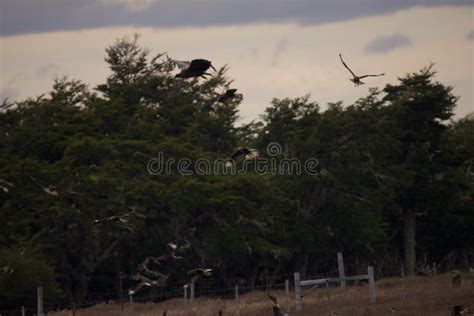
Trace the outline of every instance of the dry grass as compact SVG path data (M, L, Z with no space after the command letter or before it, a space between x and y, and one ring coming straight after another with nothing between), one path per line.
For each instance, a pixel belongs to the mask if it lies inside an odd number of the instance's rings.
M447 273L434 278L424 277L414 277L406 278L404 284L401 278L388 278L376 282L377 296L377 304L369 304L367 285L361 286L350 286L346 288L331 288L329 301L327 298L325 289L316 289L303 298L303 312L296 313L294 307L294 293L290 293L290 315L361 315L450 315L448 307L455 304L463 304L472 311L474 307L474 281L464 279L461 288L451 288L450 277ZM224 315L236 315L236 305L234 300L208 299L195 299L192 306L188 306L188 316L218 315L218 311L222 310ZM273 315L270 302L263 291L257 291L250 293L240 296L240 314L252 316ZM168 310L168 315L183 315L183 299L174 299L159 303L134 303L133 316L160 316L164 310ZM77 316L105 316L128 315L128 306L126 305L123 313L119 304L102 304L76 312ZM281 307L285 308L284 291L272 291L272 295L278 296ZM71 312L64 311L48 314L54 316L70 316ZM394 313L390 310L394 308Z

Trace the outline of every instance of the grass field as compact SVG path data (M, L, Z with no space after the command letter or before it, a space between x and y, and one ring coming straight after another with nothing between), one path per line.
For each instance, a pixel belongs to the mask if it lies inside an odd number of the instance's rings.
M316 289L303 298L303 311L296 313L294 305L294 292L290 293L290 315L414 315L450 315L449 306L456 304L463 304L472 312L474 308L474 282L469 275L463 275L463 282L460 288L452 288L449 273L434 278L428 277L410 277L403 280L399 278L386 278L376 282L377 300L376 304L370 304L367 285L330 288L329 301L325 289ZM192 316L217 315L220 310L224 315L236 315L236 304L234 300L209 299L194 299L193 305L189 306L186 315ZM273 315L271 301L266 298L266 293L262 291L255 291L240 296L240 315L260 316ZM173 299L160 303L134 303L132 316L161 316L163 311L167 310L167 315L184 315L183 299ZM128 305L122 313L120 304L101 304L90 308L77 311L76 316L104 316L129 315ZM278 297L282 310L285 310L285 302L284 291L272 291L272 294ZM47 315L61 316L72 315L71 311L61 311Z

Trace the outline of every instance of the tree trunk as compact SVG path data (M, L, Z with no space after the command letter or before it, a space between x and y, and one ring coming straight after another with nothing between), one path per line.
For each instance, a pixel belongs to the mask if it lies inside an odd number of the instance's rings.
M408 275L415 275L416 255L416 229L415 212L410 209L406 209L404 219L404 249L405 273Z

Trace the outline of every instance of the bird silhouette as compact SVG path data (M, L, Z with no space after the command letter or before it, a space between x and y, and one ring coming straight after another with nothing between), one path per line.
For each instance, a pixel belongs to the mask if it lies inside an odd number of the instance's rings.
M12 187L14 186L13 183L7 181L3 179L0 179L0 190L1 190L6 193L8 193L11 188Z
M58 196L60 193L65 194L74 195L78 193L59 188L51 184L48 184L44 182L38 180L32 176L30 176L30 179L43 189L43 191L49 195L56 196Z
M182 61L171 59L169 60L174 64L180 69L179 73L175 75L175 77L182 78L186 78L201 77L206 78L206 76L210 76L210 74L206 72L211 67L215 72L216 70L210 61L205 59L195 59L191 61Z
M135 275L131 277L134 280L141 281L136 286L131 289L129 289L128 293L129 295L133 295L135 294L143 288L145 287L160 286L164 285L166 278L161 280L153 280L146 277L140 274Z
M21 257L22 257L25 251L24 247L20 252L8 265L1 267L0 266L0 271L6 274L11 274L15 271L13 268L13 267L20 258Z
M250 160L258 159L259 155L259 152L255 149L250 149L246 147L239 147L235 151L230 158L231 161L226 162L226 167L230 167L235 164L237 164L243 161Z
M273 302L273 307L272 307L274 315L275 316L283 316L283 314L278 303L278 301L276 297L272 295L268 294L268 298Z
M367 75L357 76L347 65L342 58L342 56L343 55L339 54L340 59L345 68L352 74L353 78L350 78L350 82L351 80L355 85L356 87L365 83L360 80L367 77L376 77L385 75L385 73L383 73L375 75Z
M213 269L209 269L197 268L198 269L193 269L188 271L187 274L188 275L185 283L184 288L187 288L192 285L200 278L204 276L210 276L212 273Z
M225 103L231 100L237 96L236 94L237 90L238 89L227 89L225 93L219 97L218 102L223 103Z
M465 306L461 305L454 305L449 307L450 311L451 309L451 316L456 316L469 315L470 312Z

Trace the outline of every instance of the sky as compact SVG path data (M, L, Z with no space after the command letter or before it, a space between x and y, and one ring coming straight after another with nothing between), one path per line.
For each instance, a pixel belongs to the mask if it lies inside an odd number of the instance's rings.
M455 111L457 119L474 111L474 3L469 0L211 0L0 0L0 98L19 100L50 91L54 77L67 75L71 78L83 80L91 88L104 82L110 72L104 60L106 47L113 44L117 38L136 33L141 34L140 43L154 53L167 52L173 59L184 60L203 58L211 60L216 67L229 66L228 76L235 80L232 86L245 96L239 108L242 124L259 118L273 98L298 97L308 94L324 108L328 102L343 101L346 106L367 94L370 87L383 88L387 83L396 84L398 78L422 68L434 62L438 81L454 87L453 93L460 97ZM343 55L345 62L358 74L373 73L386 73L384 77L367 78L364 85L356 88L349 80L350 74L339 61L339 52Z

